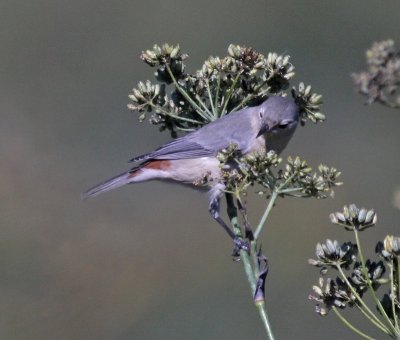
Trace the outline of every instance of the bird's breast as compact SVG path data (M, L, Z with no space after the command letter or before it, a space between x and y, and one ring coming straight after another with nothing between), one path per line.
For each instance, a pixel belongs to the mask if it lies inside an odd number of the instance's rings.
M177 181L187 183L195 183L201 181L206 177L211 180L218 181L220 177L220 172L219 161L214 157L203 157L199 158L190 159L170 160L170 167L168 170L168 178Z

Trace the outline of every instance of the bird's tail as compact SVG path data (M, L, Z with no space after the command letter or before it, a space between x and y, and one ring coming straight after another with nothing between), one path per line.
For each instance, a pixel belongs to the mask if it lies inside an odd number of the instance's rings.
M131 181L132 183L132 171L128 171L118 175L103 182L91 188L85 192L81 195L82 199L86 199L89 198L94 197L104 192L106 192L120 187L130 183Z

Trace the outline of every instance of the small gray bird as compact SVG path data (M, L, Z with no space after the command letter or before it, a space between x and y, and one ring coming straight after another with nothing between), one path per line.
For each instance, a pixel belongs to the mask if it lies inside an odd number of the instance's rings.
M228 233L234 241L236 246L243 248L247 247L243 240L237 239L234 233L225 223L219 215L219 203L225 187L220 180L221 176L219 162L216 157L218 152L227 147L232 143L236 144L241 154L264 154L272 149L278 154L285 148L293 134L299 122L299 109L292 99L276 96L268 99L259 106L246 108L223 117L197 130L160 147L152 152L133 158L130 162L141 162L139 165L88 190L82 197L86 198L93 197L99 194L128 184L153 180L159 180L174 181L186 184L192 184L204 178L206 174L211 178L209 196L209 211L212 216Z

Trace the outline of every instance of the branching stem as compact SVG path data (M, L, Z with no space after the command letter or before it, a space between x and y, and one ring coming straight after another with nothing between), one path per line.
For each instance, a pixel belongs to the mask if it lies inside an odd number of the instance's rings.
M165 110L159 106L150 101L147 101L147 105L148 104L156 110L158 110L165 114L166 115L172 118L183 121L201 125L203 124L202 122L192 119L175 115L170 112Z
M342 322L350 329L365 339L373 340L375 339L371 337L361 331L354 326L338 311L336 307L331 308L333 309L335 313Z
M362 252L361 243L360 241L358 232L356 228L354 228L354 231L357 245L361 264L362 266L363 273L366 280L375 304L385 320L391 331L391 333L397 337L399 336L399 334L397 330L392 323L376 294L373 288L372 283L369 277L368 271L365 264L365 260Z
M258 225L254 234L255 239L257 240L263 228L273 206L278 196L278 192L274 190L269 200L269 202L265 211Z
M240 71L235 78L224 101L224 105L221 112L221 117L226 114L226 111L227 107L232 95L238 81L240 77L241 73Z
M396 310L395 302L396 292L394 286L394 279L395 281L394 274L394 261L392 257L391 262L389 265L390 267L390 272L391 292L391 296L392 296L391 300L393 317L395 323L395 327L397 331L399 330L398 319L397 321Z
M218 115L214 105L212 96L210 86L208 79L206 81L206 86L208 95L211 108L214 118L215 119L219 118L218 117Z
M252 293L252 297L254 298L256 288L257 278L251 263L251 258L249 254L244 250L240 250L240 259L243 264L247 279ZM275 339L270 325L267 310L264 302L258 301L255 304L266 331L267 337L268 340L273 340ZM237 209L234 205L231 194L230 197L227 197L228 213L234 232L237 236L242 237L242 232L238 222L237 213ZM257 256L257 254L253 254L253 256Z
M193 101L193 100L185 90L180 86L175 77L168 63L165 64L168 73L172 80L176 88L182 95L192 106L202 117L203 111L197 104L197 103Z
M360 307L364 308L365 312L369 314L380 326L379 328L386 333L388 332L390 333L386 326L381 322L365 303L359 295L352 285L348 280L346 275L340 265L338 264L336 267L342 277L343 281L344 280L351 291L356 298L360 305Z

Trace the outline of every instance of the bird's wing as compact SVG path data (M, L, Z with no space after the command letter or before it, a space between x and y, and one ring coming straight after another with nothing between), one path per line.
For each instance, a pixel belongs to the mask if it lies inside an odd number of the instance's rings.
M129 161L134 162L147 160L152 159L169 159L173 160L180 159L186 159L204 157L211 156L215 154L215 152L193 141L188 138L182 137L162 146L154 151L134 158Z
M152 152L133 158L130 162L134 162L152 159L169 159L173 160L215 156L219 150L226 148L231 143L237 144L239 149L243 151L248 148L248 139L253 135L257 135L253 131L250 122L249 117L243 116L243 111L240 116L238 112L224 117L213 122L196 131L162 146ZM243 138L244 135L248 138Z

